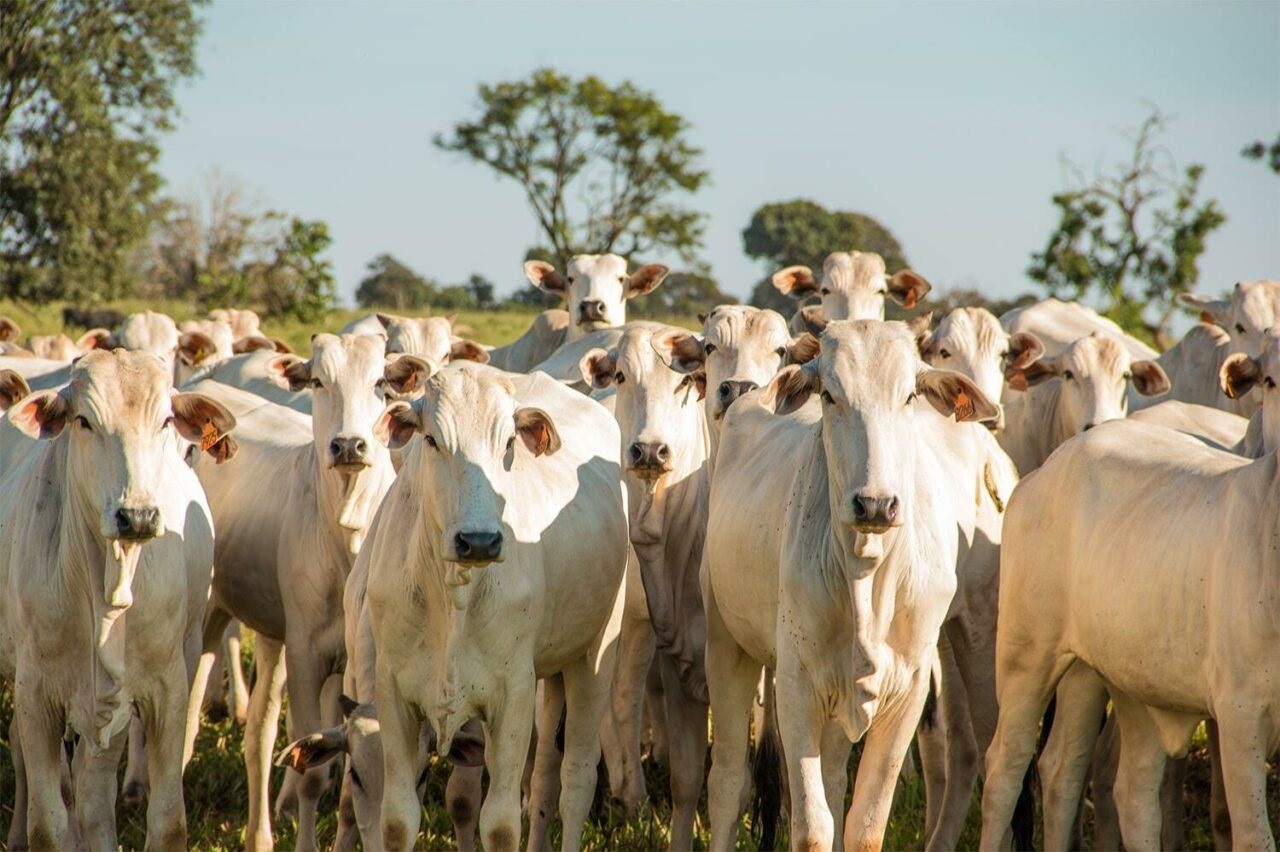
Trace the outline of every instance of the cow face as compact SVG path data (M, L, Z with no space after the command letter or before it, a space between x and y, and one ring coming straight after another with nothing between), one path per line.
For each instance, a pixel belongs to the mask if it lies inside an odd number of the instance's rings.
M1201 309L1203 315L1226 330L1231 336L1235 350L1256 359L1260 356L1268 330L1275 325L1280 317L1280 281L1268 280L1259 280L1251 282L1240 282L1235 285L1229 300L1215 299L1194 294L1185 294L1181 297L1183 302Z
M1007 371L1009 387L1020 391L1050 380L1057 382L1059 428L1067 437L1088 430L1105 421L1125 418L1127 411L1127 394L1129 382L1144 396L1156 396L1167 392L1171 386L1168 377L1156 361L1146 360L1131 361L1124 346L1112 337L1095 332L1087 337L1076 340L1057 357L1040 359L1022 368L1012 368Z
M1220 370L1220 384L1224 393L1232 399L1241 399L1255 388L1260 388L1262 401L1261 411L1263 450L1269 452L1280 446L1280 394L1275 390L1280 379L1280 328L1273 328L1264 335L1261 355L1255 358L1241 352L1232 354L1225 359Z
M625 301L656 290L669 271L663 264L646 264L628 276L626 259L614 254L574 256L562 276L549 262L528 260L523 267L530 283L543 290L561 295L565 299L571 322L567 339L574 340L600 328L622 326L626 320Z
M246 309L214 309L209 312L208 319L226 323L230 328L234 338L238 340L247 337L260 336L260 319L254 311Z
M161 359L148 353L92 351L73 365L68 386L60 391L43 391L20 399L9 413L12 424L32 438L52 439L61 435L66 447L67 480L75 502L98 516L97 531L103 541L112 544L120 562L119 554L163 534L166 520L161 514L158 496L166 486L165 466L177 451L172 438L183 437L222 461L234 448L227 435L235 425L234 417L220 404L197 393L173 393L169 370ZM123 574L106 580L107 603L116 607L129 606L131 577Z
M503 561L504 544L510 533L503 519L505 504L503 484L508 477L518 476L536 457L557 452L561 441L550 415L538 408L517 406L511 381L498 371L464 363L436 374L427 381L423 397L413 403L397 402L388 407L377 424L378 435L392 449L405 446L416 434L424 441L417 458L423 492L435 496L424 504L430 527L441 531L436 551L444 561L477 566Z
M406 354L417 356L432 367L433 373L453 360L469 360L481 363L488 362L488 352L476 343L454 337L453 329L455 316L442 317L408 318L378 313L377 318L387 333L386 351L389 356Z
M733 305L716 307L704 320L702 344L707 387L706 412L712 429L718 432L721 421L728 409L738 397L767 383L787 363L803 363L817 354L817 340L808 334L793 340L783 318L775 312L751 307Z
M850 321L830 323L821 339L821 355L802 367L786 367L773 381L761 400L780 414L792 413L814 396L821 397L822 437L826 451L834 523L866 536L881 534L910 518L917 435L914 425L922 398L943 414L965 422L993 419L999 411L972 380L953 371L931 368L920 359L914 337L904 324L875 321Z
M373 428L385 407L385 391L387 387L403 392L411 391L430 374L430 366L409 356L387 364L385 358L385 342L382 336L317 334L312 340L312 358L306 362L296 355L286 355L272 361L268 367L277 384L296 392L310 387L313 401L312 422L317 451L328 466L345 475L354 475L371 466L384 451L374 439Z
M1024 369L1044 355L1044 346L1038 338L1027 332L1008 334L994 315L982 308L963 307L955 309L945 316L935 330L929 331L930 314L910 320L907 325L917 334L918 346L923 359L932 366L956 371L972 379L990 400L1000 400L1007 370ZM1002 429L1004 417L1002 409L997 419L986 423L994 430Z
M226 322L210 320L184 322L181 326L176 352L175 383L180 385L188 382L200 367L216 363L235 355L234 348L235 339L230 326Z
M614 350L593 349L582 358L581 367L584 380L598 390L616 384L615 414L622 434L622 454L625 469L639 478L652 481L676 469L689 470L685 462L705 445L705 431L697 410L706 387L702 372L702 345L695 335L682 330L650 323L637 323L627 329Z
M781 292L799 300L816 295L821 297L821 313L810 313L807 317L811 332L818 333L822 324L835 320L884 319L886 295L908 309L914 308L932 287L923 277L911 270L902 270L887 278L884 259L874 252L832 252L825 260L820 281L807 266L792 266L775 273L772 284Z

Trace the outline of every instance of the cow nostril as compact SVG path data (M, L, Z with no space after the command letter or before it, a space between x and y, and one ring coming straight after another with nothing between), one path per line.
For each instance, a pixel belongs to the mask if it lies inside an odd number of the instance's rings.
M471 552L471 545L466 536L459 532L455 537L455 548L459 556L468 556Z
M899 499L895 496L890 499L887 504L885 510L885 515L888 520L892 521L897 517L899 510Z
M726 400L730 398L733 392L733 388L730 382L727 381L720 384L717 391L718 395L722 400Z
M629 448L629 455L632 462L639 464L643 459L644 452L641 445L637 443L633 443Z
M123 508L115 512L115 517L117 528L120 532L128 532L132 527L132 522Z
M860 519L865 519L868 514L867 506L863 498L859 496L853 499L853 507L855 518Z
M364 455L367 448L366 442L360 438L356 438L353 443L353 450L359 455Z
M760 387L757 383L750 381L740 383L740 388L739 395L743 395Z
M670 453L670 449L668 445L664 444L659 444L655 450L655 455L659 461L665 462L669 459Z
M339 456L342 451L342 445L340 439L335 439L330 442L329 448L331 455L335 457Z

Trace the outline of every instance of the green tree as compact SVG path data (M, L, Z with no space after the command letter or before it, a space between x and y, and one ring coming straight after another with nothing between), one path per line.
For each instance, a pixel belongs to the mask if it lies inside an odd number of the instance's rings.
M1195 163L1179 172L1167 151L1155 141L1167 126L1167 118L1156 109L1135 131L1132 157L1086 183L1075 168L1079 188L1054 195L1053 204L1059 209L1059 222L1042 251L1033 254L1027 274L1054 295L1074 299L1094 295L1101 301L1100 311L1131 332L1153 339L1162 349L1170 345L1168 327L1178 308L1177 296L1192 289L1198 280L1198 259L1204 251L1207 237L1227 220L1215 199L1197 199L1205 167Z
M271 317L290 317L303 322L313 322L322 318L336 303L336 294L331 262L322 256L332 242L327 225L321 221L307 221L296 217L291 219L287 230L266 273L266 285L263 302L266 314Z
M626 81L613 88L593 75L576 80L550 69L538 69L527 79L479 86L480 116L456 124L448 135L437 134L432 141L438 148L467 156L520 183L559 268L577 253L616 252L626 257L669 249L689 259L702 241L704 215L680 206L672 197L695 192L708 181L708 172L699 166L701 151L688 142L689 122L668 110L651 94Z
M1260 160L1265 159L1270 169L1280 175L1280 133L1275 140L1269 145L1260 140L1254 142L1242 150L1241 155L1249 159Z
M364 308L385 308L399 311L420 310L432 304L436 289L432 283L391 255L385 253L377 256L367 266L368 273L358 286L356 293L357 304Z
M155 172L157 134L171 128L176 109L173 92L177 83L195 72L195 45L201 25L194 11L205 0L150 0L144 3L83 3L42 0L5 0L0 7L0 294L40 301L58 298L97 300L126 294L135 282L129 254L145 238L160 181Z
M480 310L490 310L496 307L495 290L495 285L482 275L472 273L466 285L469 292L473 306Z
M902 247L889 229L869 215L853 212L829 211L811 200L798 199L791 201L766 204L756 210L742 234L744 251L750 257L763 261L768 268L766 276L754 287L749 301L753 305L788 313L794 310L794 301L778 292L772 285L770 277L776 269L795 264L803 264L820 271L827 255L833 251L873 251L883 256L889 270L894 271L909 266Z

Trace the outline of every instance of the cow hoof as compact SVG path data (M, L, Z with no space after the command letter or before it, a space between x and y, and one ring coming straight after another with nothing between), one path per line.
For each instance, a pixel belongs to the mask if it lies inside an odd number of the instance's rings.
M141 809L145 804L147 796L147 789L146 785L139 781L130 781L125 787L123 791L122 798L126 806L133 809Z

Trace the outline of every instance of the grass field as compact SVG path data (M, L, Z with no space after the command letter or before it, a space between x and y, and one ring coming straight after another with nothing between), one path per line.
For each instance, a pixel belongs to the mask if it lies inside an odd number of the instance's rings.
M241 750L242 730L231 720L205 724L197 745L196 755L187 772L185 785L190 848L200 850L230 850L242 848L247 806L247 790ZM584 840L588 849L665 849L669 802L664 768L652 761L645 761L652 803L630 819L608 799L601 783ZM911 850L923 848L924 798L922 782L917 779L900 783L886 842L886 849ZM1210 849L1212 845L1208 824L1208 761L1204 748L1194 751L1187 787L1187 836L1190 849ZM437 764L430 774L428 801L420 847L427 849L453 849L450 825L441 805L448 768ZM464 313L458 320L472 328L478 341L496 346L516 338L527 326L531 315L524 312ZM13 767L8 755L8 727L12 712L8 689L0 697L0 736L5 758L0 763L0 838L8 830L13 798ZM312 331L334 331L366 311L335 311L316 327L266 322L264 331L287 340L299 353L307 353ZM24 335L60 331L60 304L33 309L0 300L0 316L9 316L22 326ZM142 849L145 835L144 815L121 805L118 817L119 838L123 849ZM127 302L111 306L127 312L148 308L168 313L180 320L195 318L201 314L180 303ZM321 803L320 841L323 848L331 843L336 827L336 784ZM959 845L966 850L977 847L979 828L977 793ZM1268 793L1274 832L1280 833L1276 822L1280 812L1280 778L1273 766L1269 774ZM291 849L296 844L292 824L276 825L278 848ZM706 842L704 797L695 841L701 849ZM745 829L740 836L740 849L756 849ZM273 770L274 793L287 769ZM693 318L676 318L680 325L690 325ZM282 733L277 747L287 745ZM785 823L780 843L785 843Z

